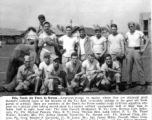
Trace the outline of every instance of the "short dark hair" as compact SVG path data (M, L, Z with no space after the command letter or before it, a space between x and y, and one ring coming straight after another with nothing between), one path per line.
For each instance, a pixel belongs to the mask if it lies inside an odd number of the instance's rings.
M67 28L65 29L70 28L72 31L72 28L70 25L65 27Z
M110 54L106 54L104 58L105 58L105 61L107 57L108 57L112 58Z
M74 51L71 55L71 59L72 57L73 56L77 56L79 55L75 52Z
M117 28L117 25L115 24L111 24L111 29L113 27Z
M135 23L133 22L128 22L128 27L130 27L130 24L134 24L132 25L135 26Z
M43 28L45 24L49 24L51 26L50 22L46 21L43 23Z
M45 19L45 16L41 14L41 15L38 16L38 19L42 18Z

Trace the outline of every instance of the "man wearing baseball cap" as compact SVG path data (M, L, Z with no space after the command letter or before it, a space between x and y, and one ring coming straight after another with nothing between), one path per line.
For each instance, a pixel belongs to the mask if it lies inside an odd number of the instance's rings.
M96 27L95 28L95 35L90 38L91 42L91 48L94 54L96 59L97 59L101 66L104 62L104 55L106 51L107 47L106 42L107 41L105 37L103 36L102 36L101 32L102 32L100 27L98 26Z

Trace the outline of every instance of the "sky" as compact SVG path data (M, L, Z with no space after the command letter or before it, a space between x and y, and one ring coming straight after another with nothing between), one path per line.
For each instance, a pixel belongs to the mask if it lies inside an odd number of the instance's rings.
M130 21L139 22L139 14L142 12L150 12L151 10L151 0L23 0L0 0L0 27L5 28L11 28L20 30L24 30L28 28L30 26L37 27L39 26L38 15L43 13L46 17L46 20L50 22L55 28L57 24L65 26L70 24L70 20L72 20L73 24L73 26L77 25L78 26L82 25L88 27L92 27L97 24L103 27L110 23L110 19L114 21L112 22L118 25L118 30L122 32L128 31L127 24Z

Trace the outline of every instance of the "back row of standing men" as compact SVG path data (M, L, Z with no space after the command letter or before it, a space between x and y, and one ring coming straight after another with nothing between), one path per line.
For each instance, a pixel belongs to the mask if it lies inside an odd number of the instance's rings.
M17 76L17 81L22 84L17 84L16 90L28 89L29 86L33 84L37 84L34 91L36 94L39 93L38 88L39 83L43 78L43 83L40 90L40 94L54 94L55 88L60 89L66 88L70 88L69 92L70 91L77 91L77 89L81 87L84 92L90 91L98 91L98 89L105 88L109 87L112 83L116 83L116 91L120 94L120 90L122 78L122 68L123 60L126 56L127 64L127 88L130 88L132 84L132 75L133 65L135 61L140 77L140 81L141 89L144 90L146 89L144 73L143 65L141 57L146 48L148 44L148 40L141 31L135 30L135 24L132 22L128 23L129 30L131 31L127 32L125 38L121 34L117 32L117 25L112 23L111 28L112 34L109 35L108 40L103 36L102 35L102 31L100 27L95 27L95 35L91 37L87 36L83 27L80 27L79 31L80 35L77 37L72 36L71 31L72 33L72 27L67 25L66 30L66 34L58 39L54 33L50 31L51 24L45 20L44 15L40 15L38 18L40 22L40 26L37 33L39 34L38 47L40 51L40 59L41 63L40 63L38 72L31 74L30 72L28 79L24 81L22 80L24 71L25 73L25 68L29 66L28 62L30 61L29 56L25 56L25 64L19 68ZM59 63L60 59L56 52L62 54L62 65ZM146 40L146 43L142 49L141 47L141 39ZM62 44L63 48L61 51L59 45ZM109 42L107 46L107 41ZM37 69L36 68L31 69Z

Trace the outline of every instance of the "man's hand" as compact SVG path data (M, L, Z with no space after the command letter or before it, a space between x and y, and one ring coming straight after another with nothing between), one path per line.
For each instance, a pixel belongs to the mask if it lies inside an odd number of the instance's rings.
M78 79L80 77L76 74L74 78L74 79Z
M144 50L142 49L138 52L142 55L144 52Z

